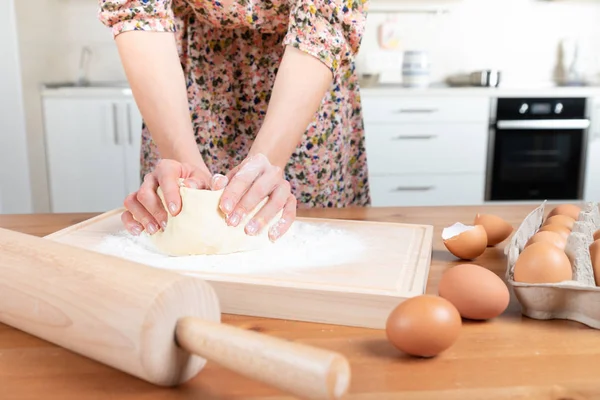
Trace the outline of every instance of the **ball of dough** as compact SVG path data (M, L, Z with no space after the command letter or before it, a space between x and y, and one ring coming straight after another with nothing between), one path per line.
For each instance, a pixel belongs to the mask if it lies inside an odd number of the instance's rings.
M173 256L227 254L260 249L272 243L268 238L268 229L282 217L282 210L266 225L258 235L252 236L245 233L245 225L262 207L268 201L267 197L253 210L246 217L237 227L228 226L226 222L226 215L219 209L219 202L223 191L201 190L188 188L180 184L180 193L182 200L182 208L179 214L172 216L169 212L166 228L150 236L152 242L158 251ZM160 186L157 192L166 210L165 200Z

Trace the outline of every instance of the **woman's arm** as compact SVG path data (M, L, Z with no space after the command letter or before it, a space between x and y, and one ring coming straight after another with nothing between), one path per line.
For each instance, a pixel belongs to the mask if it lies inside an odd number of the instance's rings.
M290 186L284 177L283 170L317 110L341 65L351 63L360 46L366 22L367 0L297 0L290 12L288 32L283 42L286 47L276 78L265 119L251 148L249 156L242 164L229 173L230 182L226 188L221 199L220 207L228 215L228 223L236 227L246 214L257 206L266 196L269 200L246 226L246 231L251 234L259 233L279 211L283 210L283 216L268 233L275 240L288 230L296 214L296 200L290 193Z
M330 88L332 81L332 75L330 69L316 58L291 46L287 46L277 74L266 115L260 130L250 150L250 155L261 153L267 157L272 165L283 169L289 160L293 152L298 145L307 127L314 117L326 92Z
M122 215L122 222L131 233L138 234L144 229L152 234L165 225L168 218L167 212L156 192L159 186L163 190L166 205L171 215L176 215L181 209L178 180L183 177L186 186L208 188L222 186L225 182L213 179L202 159L195 142L189 109L185 79L178 55L175 37L175 22L171 7L171 0L153 0L150 7L145 0L123 0L118 2L105 0L99 0L99 18L106 26L111 27L134 98L153 140L157 145L162 160L151 173L146 176L139 190L127 196L124 202L126 210Z
M297 0L290 12L288 32L283 43L286 49L277 74L265 120L250 151L251 155L261 153L267 156L272 164L282 168L287 164L291 155L300 141L302 135L314 117L325 94L332 82L332 78L342 64L349 64L359 49L366 23L366 12L369 0Z
M138 107L159 150L161 158L172 159L183 163L187 163L207 170L196 145L189 110L185 80L177 51L174 33L160 32L129 31L119 34L115 39L120 55L122 63Z

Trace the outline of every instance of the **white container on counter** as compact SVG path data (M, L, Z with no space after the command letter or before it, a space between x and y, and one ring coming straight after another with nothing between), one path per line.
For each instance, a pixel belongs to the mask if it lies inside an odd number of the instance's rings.
M419 88L428 86L430 82L430 65L428 53L424 51L416 50L412 50L408 51L405 51L403 56L402 71L402 84L406 87L415 87Z

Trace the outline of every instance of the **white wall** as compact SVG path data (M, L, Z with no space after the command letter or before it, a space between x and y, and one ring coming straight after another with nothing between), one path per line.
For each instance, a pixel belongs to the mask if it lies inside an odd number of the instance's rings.
M98 0L17 0L16 7L23 80L23 88L29 146L29 151L34 207L35 212L49 212L49 199L43 132L42 111L40 95L40 85L45 82L73 81L77 79L81 48L88 45L93 51L88 77L92 80L123 81L125 77L111 33L97 18Z
M0 9L9 11L0 12L0 72L0 213L30 213L32 209L29 170L27 152L27 142L21 85L21 76L16 28L15 15L13 0L0 0Z
M437 15L398 14L396 23L402 34L402 41L404 49L423 49L429 52L432 65L431 76L433 82L443 81L447 75L488 68L497 68L502 70L506 82L552 81L557 57L557 50L560 40L567 37L579 38L583 47L582 62L589 74L597 76L600 72L600 2L576 0L547 1L535 0L461 0L449 14ZM361 55L377 49L377 26L388 17L374 12L368 16L367 29L361 50ZM402 66L398 65L395 78L400 79Z

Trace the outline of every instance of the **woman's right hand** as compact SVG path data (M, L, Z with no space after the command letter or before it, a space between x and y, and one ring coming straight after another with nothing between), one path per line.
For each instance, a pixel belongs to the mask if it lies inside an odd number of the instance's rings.
M160 229L166 227L168 212L175 217L181 210L181 199L179 189L179 179L184 179L184 185L191 188L219 190L227 186L227 177L217 174L212 177L207 167L202 168L194 165L183 163L168 159L162 159L153 171L145 176L143 182L138 191L132 193L126 197L124 204L126 211L122 213L121 219L127 231L134 235L140 235L144 229L151 235L155 233ZM160 185L168 210L164 207L157 193Z

